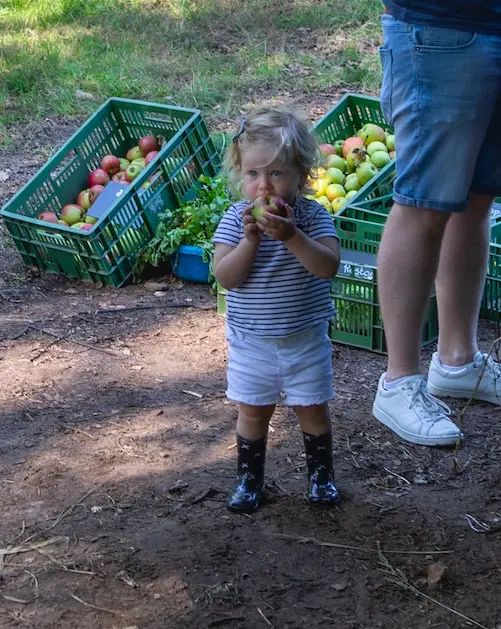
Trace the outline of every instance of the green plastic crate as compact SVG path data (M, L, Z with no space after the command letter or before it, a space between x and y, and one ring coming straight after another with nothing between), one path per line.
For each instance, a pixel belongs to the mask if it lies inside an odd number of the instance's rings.
M100 107L31 180L0 211L8 229L26 265L42 271L119 287L131 276L136 253L153 237L158 221L158 214L166 208L173 208L195 196L198 190L197 181L200 175L214 176L219 168L219 159L201 114L198 110L117 98L111 98ZM146 134L161 135L166 140L157 159L142 171L91 232L82 232L65 226L43 222L35 217L43 211L53 211L58 214L64 205L74 202L79 191L86 187L89 172L98 167L103 156L110 153L122 156ZM146 188L141 187L154 173L157 178Z
M376 258L374 254L342 250L340 267L337 275L331 285L331 293L337 316L330 322L329 335L332 341L366 349L377 353L387 353L387 348L378 296ZM432 295L426 313L421 336L421 345L424 346L438 339L438 317L436 296Z
M494 237L497 242L491 242L488 265L488 269L485 286L482 299L480 315L481 318L499 324L501 323L501 222L492 230L498 235Z
M345 139L356 134L358 130L367 123L377 124L387 131L394 132L385 120L381 108L380 101L376 98L358 94L347 94L328 112L314 125L313 129L321 142L333 144L336 140ZM366 196L368 188L373 181L388 170L394 171L394 161L385 166L374 179L360 189L357 195L353 198L352 203L356 203L359 198Z

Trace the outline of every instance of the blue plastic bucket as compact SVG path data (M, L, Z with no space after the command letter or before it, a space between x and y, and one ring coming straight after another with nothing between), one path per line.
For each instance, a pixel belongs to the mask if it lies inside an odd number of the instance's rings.
M209 283L209 274L210 272L209 263L203 260L203 250L198 247L186 245L181 245L177 251L170 257L172 266L173 274L179 278L187 281L199 283Z

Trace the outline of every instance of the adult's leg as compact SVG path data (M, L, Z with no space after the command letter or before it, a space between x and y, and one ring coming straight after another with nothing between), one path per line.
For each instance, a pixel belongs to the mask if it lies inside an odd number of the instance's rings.
M394 196L396 204L388 219L379 256L379 289L389 355L388 374L381 377L373 409L375 417L407 440L425 445L452 445L460 435L459 429L449 421L450 410L430 394L420 373L420 349L421 325L440 257L440 249L452 214L465 210L478 156L494 111L501 81L497 63L492 62L497 53L497 44L487 37L450 29L412 25L383 16L385 43L381 51L384 73L382 100L385 116L394 124L398 157Z
M421 372L420 361L420 348L421 331L424 317L438 265L441 245L449 214L432 210L411 207L395 204L390 213L384 232L378 258L379 284L379 296L385 328L388 356L387 380L395 379Z
M465 364L471 362L478 351L477 338L478 320L488 257L490 229L489 220L493 196L471 193L468 209L463 213L452 216L446 227L440 257L436 285L439 314L439 328L440 332L438 350L439 359L443 364L452 366Z

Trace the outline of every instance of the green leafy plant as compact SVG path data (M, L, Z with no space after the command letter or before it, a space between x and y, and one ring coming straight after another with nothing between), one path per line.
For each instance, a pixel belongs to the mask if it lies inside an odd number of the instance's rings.
M213 249L212 238L223 214L232 202L229 192L226 178L220 175L213 178L202 175L199 179L201 186L199 194L194 200L183 204L178 209L169 209L162 213L154 238L137 254L134 270L134 275L136 279L140 277L148 264L156 267L174 254L181 245L189 245L199 247L203 253L203 260L209 263L212 277L212 265Z

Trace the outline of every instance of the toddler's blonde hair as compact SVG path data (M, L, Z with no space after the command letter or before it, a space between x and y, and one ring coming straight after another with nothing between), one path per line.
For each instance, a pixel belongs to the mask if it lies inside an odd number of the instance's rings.
M279 106L275 107L261 107L254 110L241 119L239 131L235 136L226 156L226 170L234 186L240 187L241 179L242 153L251 148L266 148L271 147L275 150L271 162L280 156L285 164L295 166L301 175L298 192L305 193L310 191L307 185L307 179L316 163L318 148L316 137L310 132L307 120L298 110L288 106Z

